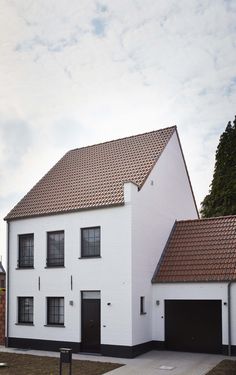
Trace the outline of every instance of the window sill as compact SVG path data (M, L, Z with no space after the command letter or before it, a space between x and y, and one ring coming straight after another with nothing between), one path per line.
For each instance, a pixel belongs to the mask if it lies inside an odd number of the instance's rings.
M98 258L102 258L100 255L98 256L82 256L77 259L91 259Z
M16 267L15 270L23 270L34 269L34 266L27 266L29 267L25 266L27 267Z
M65 328L65 325L61 324L63 325L57 324L47 324L43 326L46 327L52 327L61 328Z
M26 323L15 323L15 325L24 326L34 326L34 324L32 323L28 323L24 322Z
M51 268L49 269L54 268L65 268L65 266L63 265L57 265L53 266L55 265L51 265L49 266L45 266L44 268L46 269Z

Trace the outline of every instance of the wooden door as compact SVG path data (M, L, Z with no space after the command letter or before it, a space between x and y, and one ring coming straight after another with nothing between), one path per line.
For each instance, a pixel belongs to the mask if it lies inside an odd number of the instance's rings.
M82 351L87 352L100 353L100 328L101 324L100 319L100 299L91 299L87 298L82 300Z

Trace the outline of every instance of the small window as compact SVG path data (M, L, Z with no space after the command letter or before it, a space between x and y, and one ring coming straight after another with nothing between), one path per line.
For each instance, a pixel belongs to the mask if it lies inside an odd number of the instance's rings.
M81 257L99 257L100 255L100 227L92 227L90 228L82 228L81 231Z
M58 231L56 232L48 232L47 235L47 267L57 267L64 266L64 231Z
M18 263L18 267L21 268L32 268L34 264L34 235L32 234L26 234L22 235L19 235L19 244Z
M64 297L47 297L47 325L64 325Z
M18 323L27 324L33 324L33 297L18 297Z
M3 278L1 281L1 288L5 288L5 280Z
M140 313L141 315L146 314L145 309L145 298L146 297L142 296L140 298Z

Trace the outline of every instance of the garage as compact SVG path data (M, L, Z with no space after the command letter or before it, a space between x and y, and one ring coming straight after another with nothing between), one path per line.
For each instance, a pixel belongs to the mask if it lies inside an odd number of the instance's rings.
M166 349L171 350L210 353L221 353L222 347L222 321L221 300L165 300L165 337Z

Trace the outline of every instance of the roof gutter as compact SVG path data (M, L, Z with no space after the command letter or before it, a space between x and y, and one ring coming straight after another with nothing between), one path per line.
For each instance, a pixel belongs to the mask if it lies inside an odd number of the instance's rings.
M6 308L6 333L5 344L7 348L9 345L9 267L10 263L9 259L10 249L10 224L11 223L7 222L7 276L7 282L6 289L7 299Z
M227 302L228 308L228 356L231 356L232 354L231 345L232 347L231 332L231 289L232 281L229 281L227 285L227 298L228 304Z

